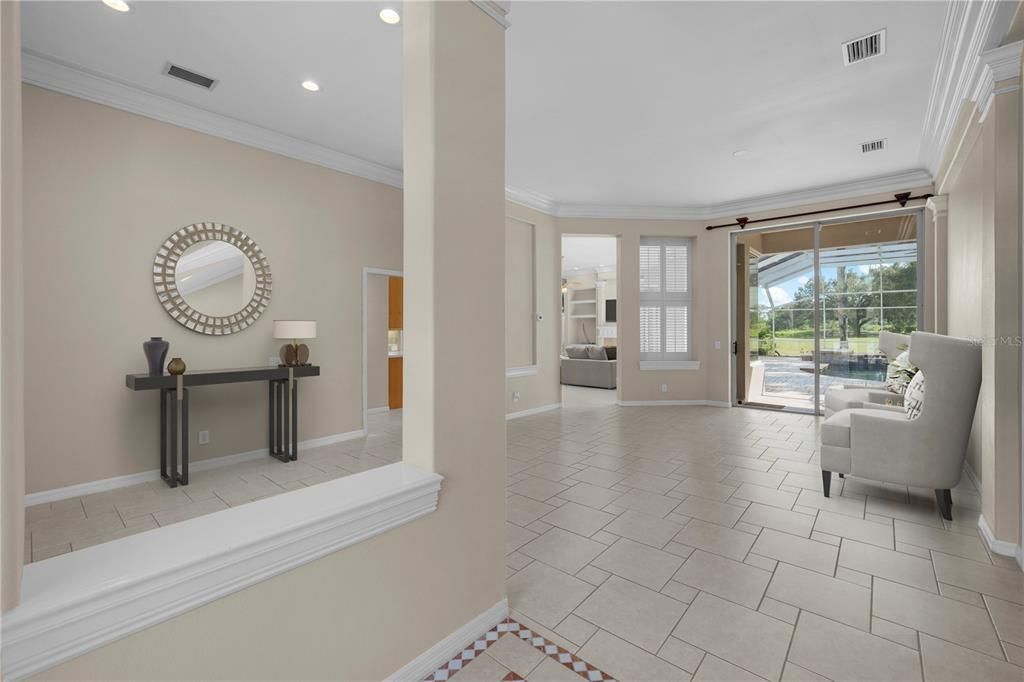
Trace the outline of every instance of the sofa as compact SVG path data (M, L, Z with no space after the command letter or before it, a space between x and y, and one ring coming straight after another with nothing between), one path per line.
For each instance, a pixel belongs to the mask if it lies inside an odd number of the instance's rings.
M560 360L560 383L566 385L611 389L617 388L616 380L617 364L615 347L607 347L590 344L574 344L565 347Z

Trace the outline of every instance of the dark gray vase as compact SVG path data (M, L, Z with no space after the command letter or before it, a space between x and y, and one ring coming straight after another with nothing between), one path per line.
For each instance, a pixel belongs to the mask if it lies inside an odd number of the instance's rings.
M150 376L158 376L163 374L164 362L168 353L169 347L169 342L159 337L151 337L149 340L143 343L143 349L147 359Z

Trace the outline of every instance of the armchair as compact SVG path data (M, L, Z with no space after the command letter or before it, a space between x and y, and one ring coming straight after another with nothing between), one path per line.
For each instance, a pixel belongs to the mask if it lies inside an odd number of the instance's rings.
M825 394L825 404L824 409L826 418L830 417L837 412L847 409L863 407L868 404L884 405L888 401L896 405L902 404L902 396L883 388L847 387L830 388ZM879 335L879 349L890 361L910 345L910 336L883 331Z
M916 331L911 336L910 360L925 374L925 393L920 415L911 421L903 411L865 408L842 410L827 418L821 428L821 463L824 494L829 497L832 472L935 490L937 503L944 518L951 521L951 490L960 480L981 383L982 348L972 341Z

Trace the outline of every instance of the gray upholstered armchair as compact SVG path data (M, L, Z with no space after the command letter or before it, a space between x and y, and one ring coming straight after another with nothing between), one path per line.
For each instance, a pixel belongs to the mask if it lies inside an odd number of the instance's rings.
M924 374L924 396L920 416L909 420L904 410L868 408L842 410L825 419L821 429L821 463L824 494L829 497L832 472L880 481L933 489L943 518L951 519L951 490L960 480L981 382L982 349L972 341L916 331L911 337L910 361Z
M884 388L848 387L831 387L825 394L825 403L824 410L826 418L844 409L860 408L868 404L876 404L883 405L888 402L895 405L902 405L902 396ZM910 337L905 335L882 331L879 335L879 349L890 361L910 345Z

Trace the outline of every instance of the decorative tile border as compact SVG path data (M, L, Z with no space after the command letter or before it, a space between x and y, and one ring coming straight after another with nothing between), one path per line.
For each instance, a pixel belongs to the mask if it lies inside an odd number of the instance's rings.
M426 682L444 682L449 680L502 636L508 634L513 634L532 646L540 652L576 673L589 682L615 682L611 676L595 668L574 654L553 643L510 618L507 618L470 644L461 652L423 681ZM512 671L502 679L508 682L525 682L524 678Z

